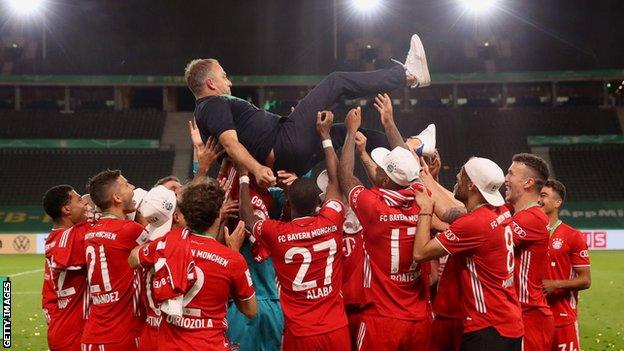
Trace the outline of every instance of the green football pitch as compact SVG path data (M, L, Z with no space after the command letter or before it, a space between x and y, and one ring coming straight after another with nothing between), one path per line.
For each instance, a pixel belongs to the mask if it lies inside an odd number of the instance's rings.
M582 349L586 351L593 350L624 350L624 252L605 251L599 252L593 251L591 255L592 265L592 289L580 293L579 312ZM12 320L13 350L47 350L46 335L46 323L41 311L41 291L43 272L43 255L0 255L0 276L11 275L13 296L12 310L13 316Z

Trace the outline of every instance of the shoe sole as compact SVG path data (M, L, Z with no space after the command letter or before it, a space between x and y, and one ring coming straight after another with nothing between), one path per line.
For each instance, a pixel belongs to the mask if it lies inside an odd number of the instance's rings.
M425 83L417 82L417 87L428 87L431 83L430 75L429 73L425 51L421 40L418 35L414 34L412 37L411 43L411 47L415 47L417 54L417 56L422 57L421 63L419 69L420 67L420 76L427 77L424 79Z

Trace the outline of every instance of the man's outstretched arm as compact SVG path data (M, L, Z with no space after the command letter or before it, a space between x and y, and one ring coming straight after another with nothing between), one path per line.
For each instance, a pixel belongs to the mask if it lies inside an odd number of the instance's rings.
M338 179L344 196L348 198L352 189L361 183L358 178L354 176L355 142L355 138L357 131L361 124L361 109L358 107L349 111L345 123L347 127L347 136L343 146L338 169Z
M235 163L241 164L253 174L257 182L261 186L266 187L275 185L276 179L271 169L259 163L239 141L235 130L225 130L219 137L219 141L229 156L233 159Z
M379 94L375 97L375 101L374 106L378 110L380 114L381 122L383 126L390 145L391 150L399 146L404 148L410 150L407 146L396 125L393 116L393 112L392 101L388 94L384 93L383 95Z

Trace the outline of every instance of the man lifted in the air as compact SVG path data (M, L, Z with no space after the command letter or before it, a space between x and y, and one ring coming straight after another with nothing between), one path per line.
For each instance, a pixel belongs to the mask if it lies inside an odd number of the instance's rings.
M216 59L197 59L190 62L185 69L185 78L188 86L196 98L195 119L204 141L211 137L218 139L229 156L236 162L241 164L253 174L258 184L265 187L276 183L272 169L290 171L303 175L322 159L323 149L315 127L317 112L328 109L342 97L354 98L398 89L405 86L418 87L427 87L431 82L424 49L421 40L417 35L413 35L405 64L399 64L392 68L366 72L335 72L330 74L314 88L301 100L288 117L283 117L259 108L244 100L231 96L231 82ZM435 127L430 126L419 137L420 143L425 149L433 151L435 144ZM340 147L345 138L346 130L343 125L336 125L332 130L331 136L336 148ZM381 133L369 133L365 131L370 147L387 146L385 135Z

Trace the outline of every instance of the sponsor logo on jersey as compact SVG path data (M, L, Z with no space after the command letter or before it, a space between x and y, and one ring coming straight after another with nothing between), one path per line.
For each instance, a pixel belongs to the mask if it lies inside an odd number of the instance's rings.
M351 202L353 206L353 208L357 208L357 199L361 192L365 189L363 186L359 186L353 193L351 197Z
M444 237L445 236L447 240L452 241L459 241L456 235L450 230L446 230L444 233Z

